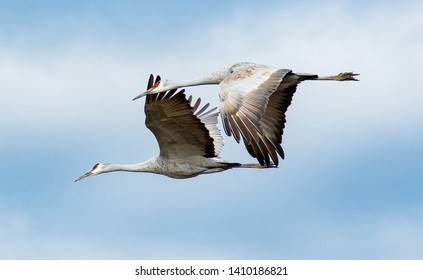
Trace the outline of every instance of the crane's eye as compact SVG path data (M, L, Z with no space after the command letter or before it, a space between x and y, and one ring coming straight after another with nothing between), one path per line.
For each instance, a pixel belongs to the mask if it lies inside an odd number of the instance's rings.
M97 163L93 166L92 171L94 171L99 165L99 163Z

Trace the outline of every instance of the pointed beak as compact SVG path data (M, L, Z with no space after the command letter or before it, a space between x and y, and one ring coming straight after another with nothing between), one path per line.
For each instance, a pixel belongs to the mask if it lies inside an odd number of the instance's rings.
M92 175L92 172L90 171L86 173L81 176L75 180L75 182L79 181L87 177Z
M133 99L134 102L136 100L143 97L148 94L149 91L145 91L147 92L144 92L134 98Z

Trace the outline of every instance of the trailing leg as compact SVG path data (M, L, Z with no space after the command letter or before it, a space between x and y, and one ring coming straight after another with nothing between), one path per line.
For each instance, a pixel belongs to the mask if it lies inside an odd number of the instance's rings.
M324 76L322 77L318 76L317 78L311 79L314 80L325 80L344 81L357 81L359 80L354 77L359 75L359 74L351 72L344 72L342 73L337 74L339 75L329 76Z

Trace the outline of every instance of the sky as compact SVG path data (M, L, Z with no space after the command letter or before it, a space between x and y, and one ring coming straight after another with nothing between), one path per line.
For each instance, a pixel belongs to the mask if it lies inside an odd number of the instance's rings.
M421 88L423 57L423 2L415 1L185 1L0 1L0 259L423 259L423 93ZM130 101L144 89L151 73L176 81L192 80L239 61L249 61L299 72L326 75L347 71L360 73L360 82L307 81L299 85L288 113L283 143L286 156L278 168L261 170L239 169L182 180L177 180L153 174L115 172L88 178L75 183L75 179L87 171L97 162L134 163L146 160L159 152L154 137L144 124L143 100ZM224 136L223 160L253 164L254 160L234 139ZM187 88L187 93L218 106L217 86Z

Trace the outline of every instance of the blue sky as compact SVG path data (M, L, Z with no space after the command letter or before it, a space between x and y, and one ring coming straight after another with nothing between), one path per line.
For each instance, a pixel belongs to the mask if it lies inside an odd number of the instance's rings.
M78 1L58 3L54 1L1 1L0 6L0 144L0 259L423 259L423 120L421 78L423 39L423 4L416 1L401 3L381 1L261 1L174 1ZM283 141L286 157L278 169L260 170L234 170L181 181L151 174L112 173L89 178L74 184L75 178L89 170L95 162L135 163L145 160L159 152L153 135L144 126L143 103L130 100L144 89L150 72L177 81L192 80L236 61L247 61L323 75L353 70L361 74L359 83L307 82L300 85L287 115L288 120ZM230 161L253 162L242 146L226 136L222 157ZM189 88L187 92L217 106L216 86Z

